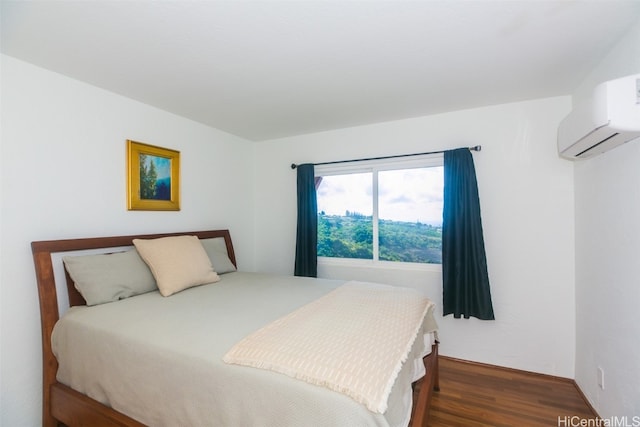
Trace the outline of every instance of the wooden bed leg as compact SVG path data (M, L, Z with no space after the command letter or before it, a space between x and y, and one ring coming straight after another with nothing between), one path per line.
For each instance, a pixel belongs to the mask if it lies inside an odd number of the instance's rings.
M45 411L49 410L45 407L43 411L43 420L42 425L44 427L57 427L59 426L58 421L49 414L45 413L44 412Z
M438 342L432 345L432 352L423 359L426 371L425 375L419 382L419 388L417 397L414 403L414 407L410 424L411 427L428 427L428 421L431 398L434 392L439 390Z
M434 365L435 372L434 375L434 379L433 390L438 392L440 391L439 380L439 363L438 346L439 342L437 340L436 343L433 347L433 351L435 352Z

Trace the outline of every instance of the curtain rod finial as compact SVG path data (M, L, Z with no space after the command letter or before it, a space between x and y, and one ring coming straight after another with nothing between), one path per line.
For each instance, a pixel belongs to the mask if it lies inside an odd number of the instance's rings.
M291 169L296 169L297 165L294 163L291 164Z
M482 147L481 145L477 145L475 146L470 148L470 150L479 152L480 150L481 152Z

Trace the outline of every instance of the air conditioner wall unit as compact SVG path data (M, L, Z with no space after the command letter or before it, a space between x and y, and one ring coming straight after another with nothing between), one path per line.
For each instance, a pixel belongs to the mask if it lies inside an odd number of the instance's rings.
M625 77L605 82L596 87L589 101L577 106L573 110L560 124L558 130L558 150L560 155L569 159L585 159L602 153L634 139L640 137L640 73Z

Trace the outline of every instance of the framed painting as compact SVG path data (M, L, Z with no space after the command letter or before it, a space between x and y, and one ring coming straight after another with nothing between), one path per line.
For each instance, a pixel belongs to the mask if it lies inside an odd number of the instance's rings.
M127 161L128 181L127 190L128 210L180 210L180 152L134 141L127 140Z

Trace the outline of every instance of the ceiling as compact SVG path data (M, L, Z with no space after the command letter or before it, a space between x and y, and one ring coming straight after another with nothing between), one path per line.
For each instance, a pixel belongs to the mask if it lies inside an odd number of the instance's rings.
M474 0L408 1L271 1L1 1L1 47L3 53L253 141L257 141L508 102L570 94L630 26L640 20L640 1L496 1Z

